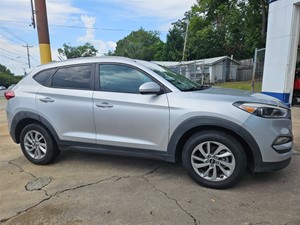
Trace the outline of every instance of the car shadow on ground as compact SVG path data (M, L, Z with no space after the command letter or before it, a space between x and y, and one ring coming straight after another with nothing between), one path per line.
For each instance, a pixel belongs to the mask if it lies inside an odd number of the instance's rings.
M62 151L59 157L54 164L61 164L65 163L67 164L71 163L73 165L77 163L79 165L83 163L85 164L89 164L92 166L99 166L99 169L101 169L102 163L111 168L118 170L122 170L126 168L126 170L139 171L137 170L146 171L149 167L154 168L159 168L154 172L162 176L166 175L166 179L170 177L175 177L183 182L188 180L197 185L189 176L184 170L181 162L172 163L151 159L147 159L143 158L122 156L117 156L102 154L90 153L86 153L75 151ZM292 177L289 170L291 170L290 166L280 171L264 173L257 173L253 174L249 169L247 169L241 181L235 186L230 188L230 190L249 190L258 186L268 186L280 183L284 183L292 181Z

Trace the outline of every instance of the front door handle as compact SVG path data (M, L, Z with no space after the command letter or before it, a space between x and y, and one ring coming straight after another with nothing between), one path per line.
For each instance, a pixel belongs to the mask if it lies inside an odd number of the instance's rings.
M45 103L49 103L50 101L50 103L55 101L55 100L49 97L45 97L47 98L39 98L40 101Z
M114 106L106 102L102 102L100 103L96 103L96 106L100 108L111 108Z

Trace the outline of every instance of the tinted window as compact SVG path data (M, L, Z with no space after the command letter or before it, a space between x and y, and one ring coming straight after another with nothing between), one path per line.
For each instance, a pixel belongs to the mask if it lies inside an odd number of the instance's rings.
M122 65L100 65L100 85L101 91L116 92L135 93L139 93L139 88L143 83L152 81L150 78L141 72L131 67L126 66Z
M56 70L56 68L51 69L45 70L39 73L35 76L34 77L35 80L42 85L46 85L46 84L49 79L54 73Z
M66 88L79 89L90 89L91 77L91 73L92 69L91 65L83 65L79 66L74 66L65 68L61 68L57 70L52 79L52 87Z

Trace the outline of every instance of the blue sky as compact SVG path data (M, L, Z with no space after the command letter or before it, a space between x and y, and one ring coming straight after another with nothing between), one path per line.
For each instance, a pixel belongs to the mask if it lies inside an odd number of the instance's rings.
M147 30L157 30L161 32L160 40L165 41L168 30L171 26L171 23L183 18L185 12L190 9L192 5L196 3L196 0L94 0L46 0L48 17L52 56L53 60L58 60L58 56L57 49L61 47L65 43L76 46L89 42L93 44L98 50L101 56L109 50L114 50L117 41L128 35L131 31L135 31L142 27ZM0 0L0 63L6 66L13 72L17 74L24 74L24 69L28 68L26 48L21 46L28 44L33 47L30 50L32 67L40 64L38 46L37 31L30 27L31 19L31 11L30 0Z

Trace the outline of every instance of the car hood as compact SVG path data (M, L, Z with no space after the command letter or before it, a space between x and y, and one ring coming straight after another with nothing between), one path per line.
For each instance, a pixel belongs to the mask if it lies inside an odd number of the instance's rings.
M252 102L268 104L282 107L287 108L288 108L285 104L276 98L263 94L240 90L238 89L234 89L215 87L211 87L200 91L190 92L195 98L199 97L199 94L204 95L205 95L205 98L212 100L216 99L220 101L230 101L234 102L239 101Z

